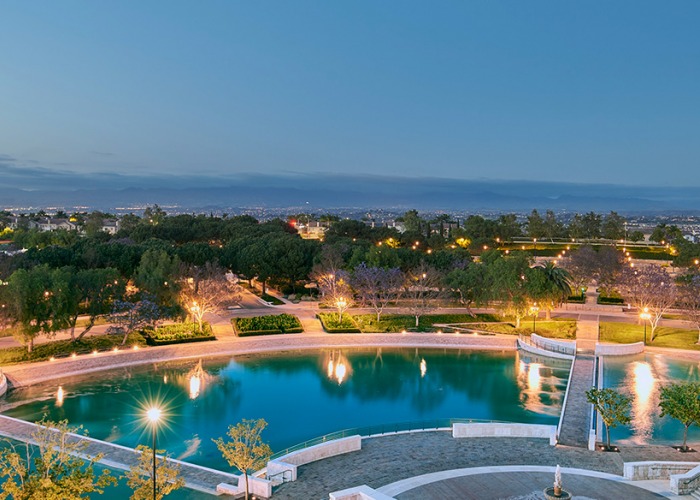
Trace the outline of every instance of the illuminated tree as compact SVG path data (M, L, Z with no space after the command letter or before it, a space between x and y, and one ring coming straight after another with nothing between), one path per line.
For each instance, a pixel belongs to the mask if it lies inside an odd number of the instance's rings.
M674 281L663 268L652 264L633 268L629 267L625 268L619 279L619 286L628 302L634 306L640 311L644 311L650 314L649 322L651 329L650 342L653 342L655 331L663 315L676 304L677 288Z
M41 420L36 431L32 435L32 440L37 445L8 443L0 449L0 476L5 479L1 486L0 499L28 500L33 499L58 500L74 500L90 498L90 493L103 493L104 488L116 482L107 469L100 474L95 474L94 464L102 459L103 455L87 456L88 441L77 439L71 435L81 432L81 427L70 428L67 421L54 422Z
M272 454L271 447L262 441L261 433L267 426L265 419L251 420L243 419L239 424L229 426L227 434L229 440L225 441L221 438L213 440L229 465L236 468L243 474L245 482L245 498L248 500L249 492L248 474L255 469L263 466Z
M404 280L404 276L400 269L396 268L387 269L379 267L369 267L363 263L354 268L352 280L352 284L362 305L369 305L374 311L379 322L383 310L389 302L398 300Z
M433 311L439 307L439 299L444 295L442 287L443 275L434 268L422 262L418 267L408 272L406 276L405 289L405 296L407 299L407 308L411 315L415 316L415 327L419 326L420 317Z
M630 422L629 412L631 407L631 399L615 390L610 388L600 389L593 387L586 392L588 402L594 405L604 424L606 436L606 449L611 450L610 437L610 429L617 427L619 425L625 425Z
M124 476L127 480L127 484L133 492L130 500L150 500L154 498L153 475L153 449L144 445L139 445L136 450L140 452L139 459L136 465L131 467ZM160 500L174 491L185 486L185 480L180 475L180 466L168 460L167 455L163 455L164 450L156 450L156 476L155 499Z

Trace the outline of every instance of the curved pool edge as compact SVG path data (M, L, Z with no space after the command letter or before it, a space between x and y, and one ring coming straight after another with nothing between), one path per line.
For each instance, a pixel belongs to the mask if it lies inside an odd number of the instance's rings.
M136 351L125 350L94 355L88 354L76 357L34 363L10 365L3 368L10 388L26 387L56 379L83 375L96 372L147 364L203 358L209 358L295 350L334 348L356 348L371 347L496 350L517 351L516 337L508 335L477 336L468 334L429 334L372 333L368 334L291 334L268 337L226 338L211 342L184 344L148 348Z

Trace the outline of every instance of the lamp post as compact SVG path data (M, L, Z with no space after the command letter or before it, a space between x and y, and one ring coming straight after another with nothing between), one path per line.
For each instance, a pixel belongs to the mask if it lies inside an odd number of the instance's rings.
M157 469L156 456L156 447L157 425L160 419L162 413L161 409L156 407L151 407L147 412L147 417L151 423L152 427L152 433L153 445L152 449L153 453L153 500L156 500L157 496L157 490L156 473Z
M536 333L536 321L537 315L539 311L539 308L535 302L532 307L531 305L530 312L533 317L533 333Z
M651 315L649 312L648 307L645 307L642 313L640 313L640 317L644 322L644 344L646 347L646 338L647 340L646 331L647 321L651 319Z

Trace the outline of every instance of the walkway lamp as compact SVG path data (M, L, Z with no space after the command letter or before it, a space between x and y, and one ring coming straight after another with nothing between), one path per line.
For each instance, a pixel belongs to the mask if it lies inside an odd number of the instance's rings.
M151 424L152 428L152 437L153 445L152 449L153 453L153 500L156 500L157 496L157 490L156 473L157 469L156 458L156 446L157 426L161 417L162 412L160 408L156 407L151 407L146 413L147 417Z
M644 323L644 344L646 347L647 339L646 331L647 321L651 320L651 315L649 312L648 307L645 307L642 313L640 313L640 319L645 322Z
M530 312L533 317L533 333L536 333L536 319L540 308L537 305L537 303L534 303L530 308Z

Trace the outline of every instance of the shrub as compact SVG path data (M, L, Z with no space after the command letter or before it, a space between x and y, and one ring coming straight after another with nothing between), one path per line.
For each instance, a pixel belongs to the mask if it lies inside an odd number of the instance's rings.
M210 324L205 322L200 333L198 323L180 323L158 327L156 330L151 329L147 329L143 332L146 337L149 345L164 345L212 340L215 340Z
M301 322L298 317L290 314L281 314L279 315L273 315L259 316L247 318L234 318L231 320L235 333L239 336L264 335L287 333L299 333L304 331Z
M360 329L349 314L344 314L342 322L338 322L338 315L335 313L320 313L316 316L321 322L324 329L327 333L361 333Z

